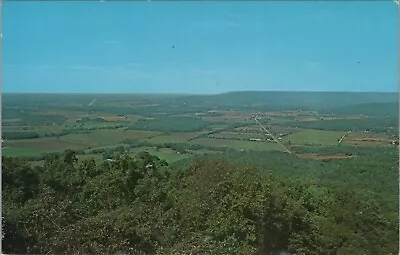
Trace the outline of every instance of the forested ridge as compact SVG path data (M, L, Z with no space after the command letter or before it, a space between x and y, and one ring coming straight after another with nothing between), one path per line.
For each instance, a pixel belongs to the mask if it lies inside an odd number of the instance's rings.
M29 254L114 254L118 252L137 254L276 254L283 251L295 254L398 254L398 245L397 150L390 149L370 154L362 150L357 157L340 161L321 161L301 159L282 153L230 152L222 156L212 156L170 165L165 161L144 152L132 157L124 154L115 160L98 164L92 158L79 163L74 151L68 150L61 154L47 155L43 166L33 167L21 158L3 158L3 248L5 253Z

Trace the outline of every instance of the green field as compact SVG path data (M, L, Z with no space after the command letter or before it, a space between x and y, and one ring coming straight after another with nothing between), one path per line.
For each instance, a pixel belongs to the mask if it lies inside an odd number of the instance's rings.
M293 144L304 144L325 145L333 145L338 144L338 140L347 132L333 131L329 131L313 130L309 129L307 130L302 130L284 137L282 139L285 143L289 143L289 141Z

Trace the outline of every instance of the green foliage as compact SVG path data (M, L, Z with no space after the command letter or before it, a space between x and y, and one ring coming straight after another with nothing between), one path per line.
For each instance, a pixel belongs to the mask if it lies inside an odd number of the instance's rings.
M358 161L322 162L300 159L295 162L296 156L280 153L264 154L264 160L254 161L255 157L261 158L256 152L242 153L231 151L219 159L205 158L192 161L186 169L169 165L164 161L146 152L139 153L134 157L122 154L113 161L98 164L91 158L78 164L75 151L68 150L61 154L47 155L43 167L31 168L27 163L19 159L3 158L3 208L5 235L3 242L4 251L10 253L32 253L110 254L120 252L131 254L278 254L283 250L295 254L394 254L397 250L397 224L395 182L396 169L388 167L396 160L394 152L389 151L378 153L367 162ZM379 172L379 165L388 160ZM380 193L388 198L382 201ZM315 182L323 176L322 182ZM368 168L375 160L376 164Z

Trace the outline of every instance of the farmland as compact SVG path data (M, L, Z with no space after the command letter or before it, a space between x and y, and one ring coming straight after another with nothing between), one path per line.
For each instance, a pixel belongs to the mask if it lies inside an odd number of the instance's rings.
M390 146L397 138L396 133L397 127L393 120L393 104L376 103L388 111L387 117L377 116L373 103L364 100L359 103L333 106L329 109L320 106L315 102L315 110L304 109L295 101L290 105L281 105L280 109L267 103L255 106L251 104L258 97L248 96L248 101L234 106L230 98L235 98L236 93L232 93L231 97L226 95L204 96L203 100L199 100L199 96L157 95L114 95L107 97L103 95L49 95L10 94L4 96L3 117L3 155L35 158L39 160L51 152L61 152L67 149L79 150L83 154L97 151L101 154L123 144L127 145L125 149L127 153L137 152L139 148L158 147L157 155L173 162L177 158L189 158L193 155L197 155L196 150L204 150L214 154L230 150L283 151L281 147L252 119L256 113L259 120L284 146L292 148L304 146L339 146L338 140L350 130L355 130L343 139L343 145L360 146ZM356 110L366 104L372 112L369 117L367 109L357 116ZM168 156L178 152L187 155L178 157ZM304 94L299 93L299 103L303 100ZM282 96L294 96L288 92ZM266 99L272 94L265 93Z

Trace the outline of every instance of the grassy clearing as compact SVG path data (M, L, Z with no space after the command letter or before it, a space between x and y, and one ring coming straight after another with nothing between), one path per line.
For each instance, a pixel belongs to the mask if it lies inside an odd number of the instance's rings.
M277 150L282 151L282 149L278 144L270 142L256 142L250 141L230 140L220 139L204 138L200 138L190 143L193 144L198 144L207 146L220 147L225 147L234 149L239 150L251 150L266 151Z
M35 156L39 156L45 153L48 153L53 151L55 150L47 150L31 148L17 147L4 147L6 148L2 148L2 156L13 157L24 157Z
M150 147L138 147L130 150L130 155L135 155L140 152L145 151L146 151L160 158L165 160L169 163L171 163L184 159L192 157L192 155L190 154L179 154L175 152L175 151L168 148L162 148L158 150L155 149Z
M306 129L289 135L282 138L284 142L288 143L290 141L291 143L300 144L305 144L326 145L334 145L338 143L338 139L339 139L347 132L341 131L328 131L318 130Z

